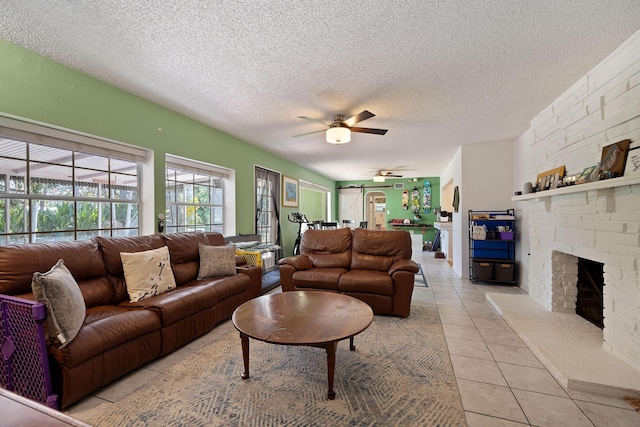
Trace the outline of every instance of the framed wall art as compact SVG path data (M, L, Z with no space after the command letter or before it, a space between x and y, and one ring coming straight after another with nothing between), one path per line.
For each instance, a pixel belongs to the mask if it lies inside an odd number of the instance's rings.
M640 176L640 143L634 141L634 146L630 146L627 152L627 156L626 163L624 169L624 176Z
M284 175L282 177L282 207L298 207L299 193L299 184L298 180Z

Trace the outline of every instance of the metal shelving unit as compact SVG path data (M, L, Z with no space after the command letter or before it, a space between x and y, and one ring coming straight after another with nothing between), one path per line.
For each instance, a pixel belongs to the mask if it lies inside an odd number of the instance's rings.
M481 211L469 210L469 279L474 283L478 281L511 284L516 284L515 239L515 233L516 221L513 209L499 211Z

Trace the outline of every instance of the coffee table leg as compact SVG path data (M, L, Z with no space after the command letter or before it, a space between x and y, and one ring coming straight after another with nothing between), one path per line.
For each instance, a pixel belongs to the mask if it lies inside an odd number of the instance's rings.
M331 342L326 344L327 360L328 384L328 399L331 400L335 399L335 392L333 389L334 378L335 368L335 355L337 346L337 342Z
M354 336L350 337L349 342L350 343L349 345L350 351L355 351L356 348L354 344Z
M242 348L244 367L244 373L240 376L243 380L249 378L249 339L247 335L240 333Z

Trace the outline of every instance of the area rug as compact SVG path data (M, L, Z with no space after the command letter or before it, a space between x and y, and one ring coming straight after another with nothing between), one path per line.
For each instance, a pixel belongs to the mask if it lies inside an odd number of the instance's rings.
M334 389L337 397L332 401L327 399L326 353L319 348L279 346L250 340L250 378L242 381L243 363L239 336L235 330L227 334L170 368L166 372L115 403L98 405L81 418L95 426L388 426L466 426L465 419L437 310L432 307L412 307L411 317L405 319L376 315L370 327L355 338L356 351L348 351L348 340L340 342L337 350Z
M280 285L280 278L279 271L277 268L268 272L267 272L262 275L262 283L261 294L264 294L277 287Z

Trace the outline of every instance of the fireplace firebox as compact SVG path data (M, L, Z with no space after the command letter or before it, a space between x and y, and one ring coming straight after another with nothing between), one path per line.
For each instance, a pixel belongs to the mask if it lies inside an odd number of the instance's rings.
M604 302L603 297L604 279L603 268L604 264L586 259L578 257L577 301L576 299L576 313L597 326L602 329L604 328L604 319L603 312Z

